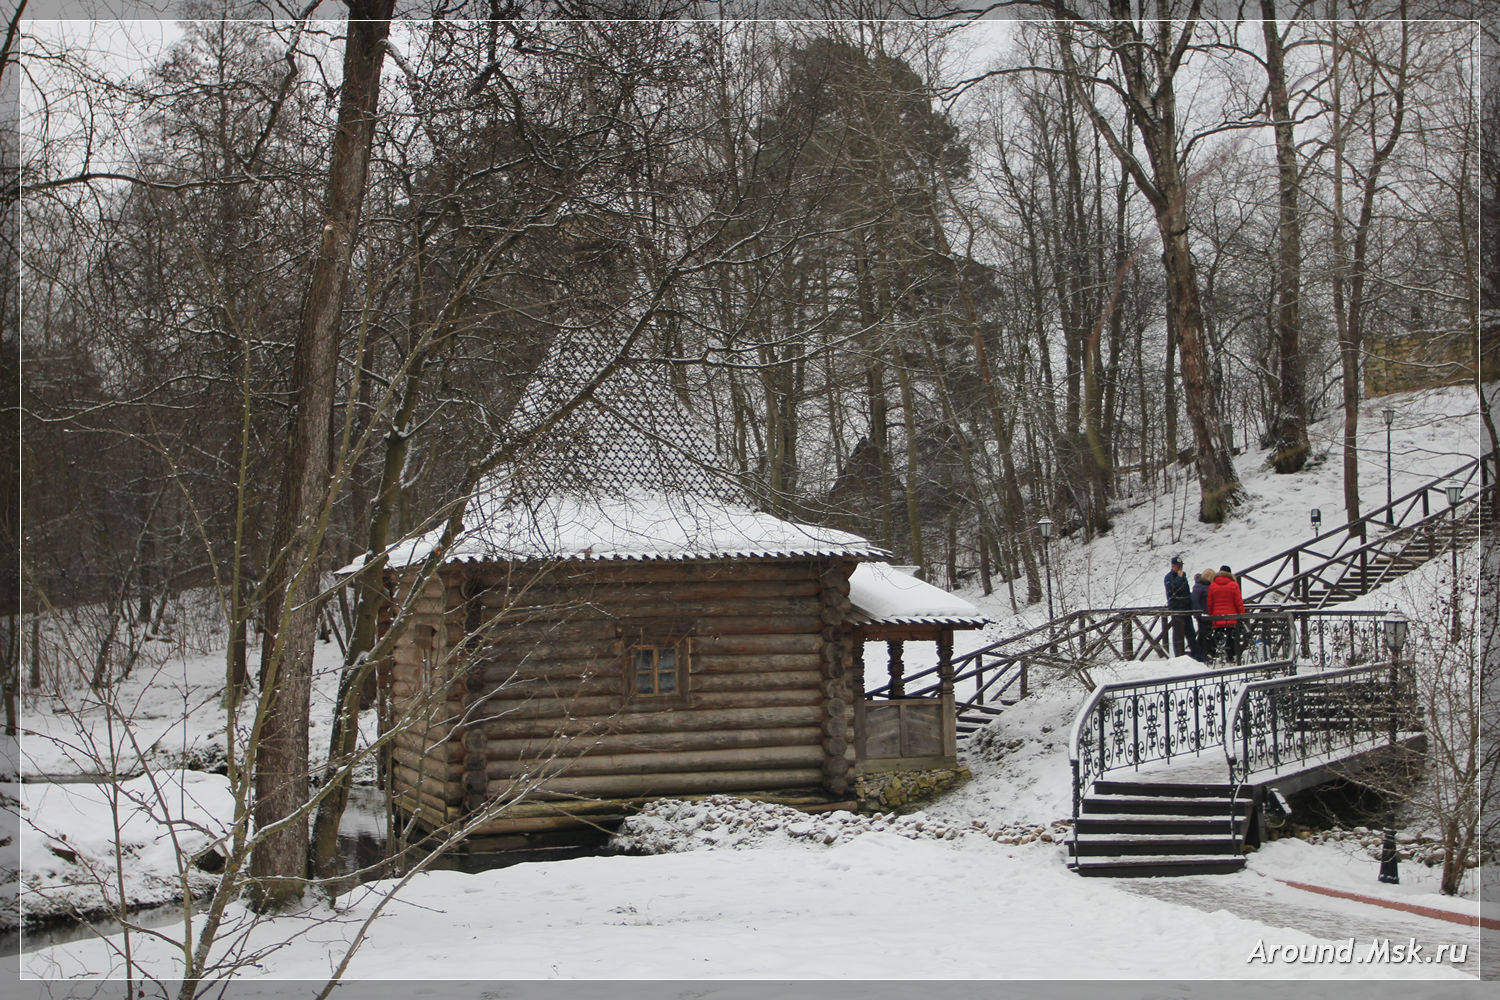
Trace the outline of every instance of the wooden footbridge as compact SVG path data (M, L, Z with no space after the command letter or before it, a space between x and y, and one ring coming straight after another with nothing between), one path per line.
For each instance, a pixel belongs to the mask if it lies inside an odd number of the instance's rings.
M1497 497L1493 452L1339 527L1302 542L1241 572L1247 602L1245 662L1179 676L1097 687L1078 715L1070 745L1074 787L1074 832L1068 849L1070 866L1085 875L1160 875L1233 871L1243 866L1243 847L1257 839L1274 788L1284 796L1333 780L1406 765L1423 747L1410 670L1392 666L1381 635L1380 612L1345 611L1336 607L1472 542ZM866 694L871 698L930 698L943 690L965 692L955 702L960 737L974 732L1027 693L1031 670L1075 675L1087 684L1091 665L1170 657L1170 619L1185 612L1143 607L1075 612L952 659L951 663L890 680ZM1449 502L1451 484L1459 486L1457 503Z

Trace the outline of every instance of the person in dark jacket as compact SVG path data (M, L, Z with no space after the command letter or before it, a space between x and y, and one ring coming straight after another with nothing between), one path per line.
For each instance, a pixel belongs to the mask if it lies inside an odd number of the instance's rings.
M1170 569L1164 580L1168 611L1187 612L1192 610L1191 589L1181 557L1173 557L1170 562ZM1200 659L1197 640L1192 627L1191 614L1180 613L1169 616L1168 627L1171 633L1173 656L1183 656L1185 650L1196 659Z
M1196 576L1191 591L1191 602L1193 610L1197 613L1195 625L1201 662L1206 662L1214 656L1215 648L1210 620L1207 614L1207 595L1211 582L1217 574L1216 570L1210 568L1202 571Z
M1243 616L1246 612L1241 590L1228 565L1223 565L1209 587L1206 602L1207 610L1211 618L1216 643L1223 643L1226 658L1238 663L1241 644L1241 623L1239 619L1231 616Z

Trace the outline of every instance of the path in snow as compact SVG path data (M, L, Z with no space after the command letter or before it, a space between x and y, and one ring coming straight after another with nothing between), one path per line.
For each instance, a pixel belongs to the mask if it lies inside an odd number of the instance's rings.
M1249 872L1234 877L1232 891L1226 891L1226 880L1219 876L1187 876L1174 878L1117 880L1118 887L1149 897L1210 912L1220 911L1336 942L1353 937L1355 955L1364 955L1372 939L1390 939L1392 945L1405 944L1410 937L1423 946L1425 956L1432 956L1438 944L1469 945L1464 963L1443 961L1443 965L1476 976L1482 975L1478 928L1362 903L1322 897ZM1487 975L1493 975L1500 956L1491 956L1483 963ZM1266 940L1267 947L1279 942Z

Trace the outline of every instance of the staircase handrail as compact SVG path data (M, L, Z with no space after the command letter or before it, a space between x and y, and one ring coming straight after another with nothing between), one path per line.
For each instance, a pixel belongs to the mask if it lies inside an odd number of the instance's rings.
M1399 525L1372 539L1364 540L1350 548L1339 547L1340 551L1329 557L1305 548L1288 550L1273 559L1285 559L1298 551L1306 551L1324 560L1303 571L1294 564L1295 574L1284 579L1273 578L1265 583L1249 578L1254 567L1241 574L1251 582L1262 583L1261 589L1245 596L1246 605L1258 605L1262 598L1296 593L1301 584L1315 582L1328 583L1322 576L1332 566L1351 567L1373 556L1385 556L1394 541L1409 540L1424 528L1447 521L1451 518L1466 519L1469 512L1462 509L1471 504L1477 505L1496 487L1492 485L1460 499L1458 504L1431 513L1416 521ZM1336 584L1344 578L1342 572L1332 583ZM1356 537L1352 535L1345 541L1351 541Z
M1068 751L1073 783L1073 816L1078 819L1083 789L1087 782L1115 768L1159 759L1170 760L1172 755L1171 727L1174 721L1171 701L1174 690L1187 697L1178 706L1190 706L1194 714L1188 752L1197 753L1224 742L1231 687L1245 682L1278 676L1297 670L1294 658L1216 670L1210 670L1135 681L1113 682L1097 685L1076 714L1069 736ZM1130 702L1131 746L1125 749L1112 767L1108 757L1107 729L1103 715L1110 704L1124 700ZM1159 756L1144 757L1140 741L1140 694L1162 695L1163 701L1161 716L1153 725L1160 726L1161 739L1148 729L1151 750L1162 749ZM1088 758L1083 751L1085 731L1097 717L1099 724L1097 772L1093 769L1092 747ZM1217 711L1202 712L1205 690L1217 703Z
M1246 603L1256 603L1266 594L1279 593L1298 581L1315 578L1320 571L1330 564L1348 562L1360 553L1381 547L1393 534L1412 531L1449 515L1448 506L1440 484L1457 480L1466 489L1483 470L1484 458L1472 460L1444 475L1437 477L1394 500L1363 515L1357 520L1339 525L1253 564L1236 574L1244 586L1247 582L1259 585L1259 590L1245 593ZM1480 490L1462 498L1459 506L1472 502L1495 487L1495 483L1482 483ZM1294 556L1305 553L1321 561L1308 570L1301 570ZM1371 525L1388 529L1372 542L1364 529ZM1313 547L1323 542L1337 542L1332 552L1319 552ZM1443 504L1434 512L1426 502L1436 492ZM1280 571L1290 563L1294 568L1293 576L1285 580L1279 578ZM1275 568L1267 581L1260 579L1258 573L1273 564ZM1423 514L1414 522L1405 518L1419 506L1423 507ZM1400 521L1396 522L1395 511L1405 505ZM1381 514L1391 515L1382 520Z

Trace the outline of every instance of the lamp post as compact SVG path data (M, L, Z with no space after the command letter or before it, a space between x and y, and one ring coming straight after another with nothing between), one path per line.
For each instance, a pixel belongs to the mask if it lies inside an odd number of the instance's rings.
M1313 507L1310 512L1310 522L1314 535L1319 534L1322 519L1321 508Z
M1050 572L1050 540L1053 528L1053 522L1049 517L1043 516L1037 524L1043 541L1048 603L1049 623L1054 616L1051 577Z
M1394 526L1391 454L1391 431L1395 412L1393 408L1387 407L1382 411L1382 415L1386 429L1387 519L1388 524Z
M1459 642L1460 636L1459 583L1458 578L1458 540L1456 507L1461 498L1463 487L1459 484L1449 484L1445 488L1450 507L1451 534L1450 539L1451 561L1451 603L1452 611L1450 637L1453 642Z
M1406 618L1395 611L1383 620L1384 639L1391 654L1389 674L1389 706L1388 737L1390 746L1394 747L1397 739L1399 675L1401 660L1401 651L1407 636L1408 624ZM1382 843L1378 880L1383 883L1399 884L1399 875L1395 836L1395 813L1396 807L1394 793L1388 793L1388 805Z

